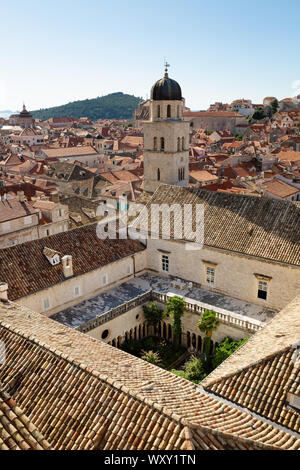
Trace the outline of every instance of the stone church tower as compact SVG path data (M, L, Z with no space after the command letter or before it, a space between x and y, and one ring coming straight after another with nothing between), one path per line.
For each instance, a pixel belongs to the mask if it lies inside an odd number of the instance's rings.
M150 120L143 122L144 138L144 190L148 192L154 192L160 183L165 183L180 186L188 187L189 181L189 122L184 121L182 117L184 102L179 84L168 77L168 71L166 67L164 78L156 82L151 91L150 110Z

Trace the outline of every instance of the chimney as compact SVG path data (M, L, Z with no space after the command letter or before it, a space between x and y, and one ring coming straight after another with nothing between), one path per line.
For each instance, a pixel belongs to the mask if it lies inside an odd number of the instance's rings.
M52 193L51 191L50 197L50 201L54 202L55 203L59 203L59 195L58 191L53 191Z
M1 300L3 302L8 301L8 284L4 282L0 282L0 302Z
M17 191L17 194L19 202L25 202L25 198L24 191Z
M61 258L63 268L63 272L64 276L66 279L72 277L73 275L73 269L72 256L70 255L66 255Z

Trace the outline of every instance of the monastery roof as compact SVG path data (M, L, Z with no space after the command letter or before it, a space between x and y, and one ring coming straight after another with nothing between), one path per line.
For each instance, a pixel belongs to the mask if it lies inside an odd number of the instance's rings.
M278 314L261 330L254 335L241 347L200 383L204 388L237 404L285 426L297 432L300 430L300 413L288 405L288 394L292 392L300 396L300 310L300 295Z
M51 449L50 445L22 410L17 405L17 404L9 394L0 389L0 450L36 450Z
M82 449L127 450L142 449L161 450L175 449L179 450L206 449L299 449L300 441L295 436L234 406L229 405L202 392L193 383L82 333L64 326L50 319L22 307L9 303L1 303L0 308L0 332L6 348L6 362L0 369L0 380L6 393L10 394L54 449Z
M13 300L50 287L64 281L62 264L51 266L42 254L45 247L61 252L61 256L68 255L73 256L73 268L74 276L78 276L143 250L144 246L137 241L129 239L123 240L101 240L97 237L96 230L97 224L91 224L51 236L0 250L0 260L1 282L8 282L8 299Z
M300 205L289 201L238 194L230 194L208 191L204 189L188 189L165 184L161 184L157 189L148 203L147 208L152 204L178 204L182 207L186 204L204 204L204 245L277 262L300 266ZM143 229L148 221L147 212L140 217L139 226ZM169 224L160 223L159 234L163 235ZM174 238L174 223L176 224L176 217L171 219L171 238ZM185 234L183 239L187 241L195 240L192 234ZM149 232L151 229L151 221L149 220Z

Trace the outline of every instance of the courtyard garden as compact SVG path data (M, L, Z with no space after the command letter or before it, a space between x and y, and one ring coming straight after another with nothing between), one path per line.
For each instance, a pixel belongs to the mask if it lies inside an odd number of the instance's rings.
M203 352L190 355L185 347L181 343L180 339L182 334L181 319L184 314L184 308L185 304L184 299L177 297L173 297L168 300L165 310L161 309L156 302L151 302L143 306L144 315L148 325L152 327L153 335L140 340L130 339L124 342L121 347L125 351L138 357L148 362L168 370L175 374L195 383L199 383L235 351L245 343L248 338L236 341L228 337L218 344L212 353L211 342L212 333L217 330L220 324L215 312L212 310L207 310L201 315L197 325L200 332L204 334L204 345ZM161 321L166 318L170 319L173 332L173 342L157 336L158 327Z

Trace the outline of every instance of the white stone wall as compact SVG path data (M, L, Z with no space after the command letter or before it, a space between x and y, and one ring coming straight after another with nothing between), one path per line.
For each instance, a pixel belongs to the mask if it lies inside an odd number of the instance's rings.
M269 262L228 252L205 248L195 251L185 250L185 243L166 240L148 240L147 251L149 268L161 274L167 274L162 271L161 257L165 254L169 256L169 274L186 280L196 282L207 288L205 276L205 261L216 265L216 285L212 290L246 301L273 309L280 310L300 293L300 268ZM269 290L267 301L257 298L258 281L255 274L259 274L273 278L269 282ZM157 250L163 250L170 253L165 253Z
M31 215L14 219L4 222L0 224L0 248L4 248L34 240L39 238L38 230L39 218L39 214L31 214Z
M39 313L49 316L61 311L68 307L76 305L84 300L89 299L111 288L129 280L134 277L134 264L133 257L130 256L95 270L91 271L80 276L69 278L54 286L23 298L17 299L18 303ZM146 253L143 251L134 255L135 261L135 268L136 272L143 270L146 264ZM44 302L47 298L49 302L49 309L44 309ZM75 296L75 288L79 286L79 296ZM106 282L103 281L106 276Z

